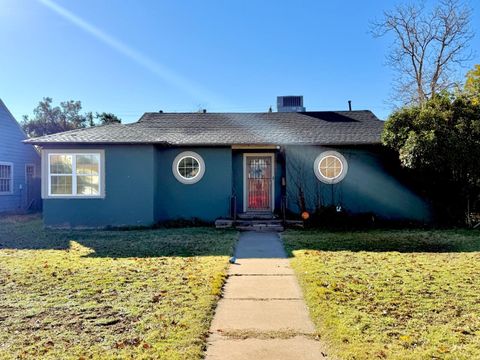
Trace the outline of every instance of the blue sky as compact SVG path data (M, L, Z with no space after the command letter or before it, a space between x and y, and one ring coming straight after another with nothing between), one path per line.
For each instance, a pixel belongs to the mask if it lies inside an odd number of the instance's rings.
M0 0L0 96L19 121L24 114L30 114L42 97L49 96L56 102L72 99L81 100L85 111L114 112L126 122L136 121L145 111L196 111L202 107L210 111L265 111L276 103L276 95L304 95L306 110L343 110L347 108L347 100L352 99L354 109L371 109L381 118L387 117L391 109L389 102L392 73L384 62L390 39L373 39L368 31L370 21L381 16L383 10L391 8L397 1L292 1L267 0L217 1L77 0ZM472 0L470 4L474 9L472 24L477 35L470 45L477 53L471 64L480 63L480 11Z

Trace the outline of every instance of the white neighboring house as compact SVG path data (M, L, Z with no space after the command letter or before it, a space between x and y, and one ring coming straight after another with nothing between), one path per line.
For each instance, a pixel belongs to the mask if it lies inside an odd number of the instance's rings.
M0 100L0 213L10 213L41 210L40 182L41 176L40 155L34 146L22 143L27 137L25 133L1 99Z

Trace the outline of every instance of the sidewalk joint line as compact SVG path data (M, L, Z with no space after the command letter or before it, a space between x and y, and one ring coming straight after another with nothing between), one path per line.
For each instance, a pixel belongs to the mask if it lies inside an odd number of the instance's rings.
M228 329L227 330L217 329L214 333L219 335L223 338L226 338L240 340L252 339L253 338L263 340L273 339L282 340L290 339L299 336L311 339L311 340L320 341L320 334L313 332L304 332L292 329L288 329L283 329L267 331L263 330L249 329L244 330Z

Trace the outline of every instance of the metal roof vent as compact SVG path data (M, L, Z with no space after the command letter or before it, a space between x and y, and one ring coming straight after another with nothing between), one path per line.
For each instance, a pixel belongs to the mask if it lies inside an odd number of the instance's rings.
M280 112L303 112L305 111L305 107L303 105L303 96L277 96L277 111Z

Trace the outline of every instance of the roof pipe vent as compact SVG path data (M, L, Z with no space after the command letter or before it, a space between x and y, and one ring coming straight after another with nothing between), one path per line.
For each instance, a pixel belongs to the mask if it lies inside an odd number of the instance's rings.
M348 100L348 103L349 111L352 111L352 101L350 100Z
M204 109L202 111L204 114L208 112L206 111L208 110Z

